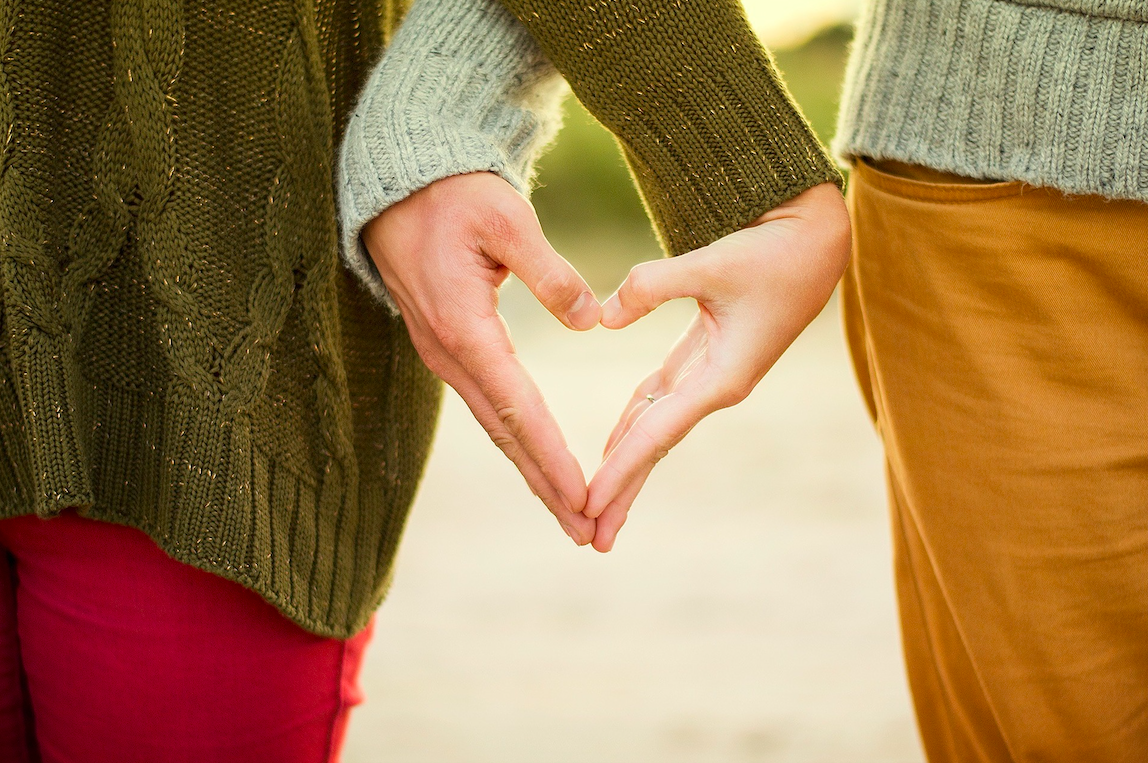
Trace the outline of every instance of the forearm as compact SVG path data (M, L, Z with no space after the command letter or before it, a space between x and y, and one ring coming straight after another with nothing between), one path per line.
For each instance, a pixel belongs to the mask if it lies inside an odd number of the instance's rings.
M417 0L362 91L341 146L337 171L342 256L347 265L379 299L393 306L377 271L359 236L363 226L389 207L438 179L469 172L488 171L498 174L524 194L529 192L535 158L558 130L565 84L526 29L494 0Z
M501 0L528 28L589 111L618 137L663 244L676 255L716 241L813 186L827 182L841 183L840 175L786 90L772 61L752 31L737 0Z

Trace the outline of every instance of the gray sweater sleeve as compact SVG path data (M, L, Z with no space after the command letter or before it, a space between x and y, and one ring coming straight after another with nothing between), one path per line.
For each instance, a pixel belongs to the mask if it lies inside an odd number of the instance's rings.
M479 170L497 173L525 195L530 190L534 160L560 127L560 104L568 88L523 26L495 0L417 0L367 82L350 119L339 152L337 174L341 253L345 262L378 300L396 309L359 235L364 225L387 208L438 179Z

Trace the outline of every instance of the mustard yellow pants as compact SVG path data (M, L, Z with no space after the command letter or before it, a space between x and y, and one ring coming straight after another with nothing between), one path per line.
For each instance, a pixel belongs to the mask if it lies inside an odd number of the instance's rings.
M885 447L903 644L914 703L927 756L934 763L987 761L1099 763L1148 760L1148 204L1077 197L1015 183L972 183L925 170L859 163L848 194L856 237L854 257L842 287L846 330L861 387Z

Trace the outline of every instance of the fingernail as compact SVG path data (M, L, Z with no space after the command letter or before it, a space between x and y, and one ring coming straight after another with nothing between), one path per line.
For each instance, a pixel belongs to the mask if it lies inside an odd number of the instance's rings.
M564 523L560 523L562 527L568 536L577 544L578 540L575 534L575 531L573 527L569 525Z
M587 291L582 293L567 315L568 321L573 325L577 327L592 325L597 322L596 317L598 308L595 298L591 292Z
M615 294L603 305L602 312L602 318L603 322L611 322L617 318L621 312L621 308L620 301Z

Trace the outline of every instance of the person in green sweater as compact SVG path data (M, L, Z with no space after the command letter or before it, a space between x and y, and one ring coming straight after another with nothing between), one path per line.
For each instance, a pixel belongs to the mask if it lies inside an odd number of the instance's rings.
M701 372L659 390L647 415L672 414L675 425L740 398L825 300L845 263L849 231L835 167L800 115L735 1L627 2L420 0L399 28L407 4L388 0L197 4L174 0L0 2L0 446L0 756L20 761L335 760L373 613L386 593L396 546L428 452L442 389L432 369L453 383L575 541L607 548L643 469L608 490L589 487L510 347L495 310L497 285L512 270L572 329L627 318L602 312L579 277L547 246L523 193L556 102L555 69L621 141L660 236L682 262L700 263L698 287L722 291L721 272L757 273L744 299L707 307L694 334ZM640 458L649 445L623 436L613 452ZM589 511L615 491L613 515ZM778 290L803 296L776 309ZM777 335L765 351L756 338Z

